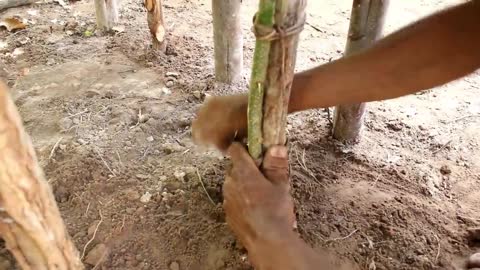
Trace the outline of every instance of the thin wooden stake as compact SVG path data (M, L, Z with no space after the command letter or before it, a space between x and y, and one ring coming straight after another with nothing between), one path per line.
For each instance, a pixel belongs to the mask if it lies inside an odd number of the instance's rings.
M213 18L214 40L215 64L215 76L217 81L225 83L232 83L242 79L243 59L243 39L241 21L241 0L212 0L212 12Z
M117 0L94 0L96 13L96 18L97 26L100 30L105 31L110 31L117 22L119 17Z
M381 37L382 32L388 6L390 0L354 0L352 8L349 31L345 53L345 57L371 46L377 40ZM340 105L335 108L334 116L333 137L338 140L345 142L354 142L358 140L360 132L362 128L366 105L365 103L356 104Z
M72 270L83 269L78 252L74 246L66 230L51 190L38 164L36 156L29 137L24 131L20 117L14 104L8 95L6 87L0 83L0 236L5 240L7 248L11 251L21 267L25 270L70 269Z
M293 80L298 38L305 22L305 12L306 0L282 0L272 1L262 0L260 4L259 11L254 24L257 40L252 71L252 77L250 85L248 116L248 135L249 151L254 159L260 158L263 151L273 145L284 145L286 141L286 124L291 85Z
M162 0L145 0L144 4L147 10L147 20L151 35L152 35L152 44L154 49L164 51L166 48L166 30L164 24L164 19L162 5Z

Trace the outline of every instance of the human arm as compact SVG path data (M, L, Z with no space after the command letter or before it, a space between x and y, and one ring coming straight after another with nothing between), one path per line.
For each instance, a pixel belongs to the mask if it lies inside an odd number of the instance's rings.
M340 269L338 265L333 262L334 258L324 253L317 253L296 235L293 229L295 218L293 210L293 201L289 193L290 187L288 173L287 151L285 147L276 146L267 151L262 165L263 175L257 167L244 147L237 143L233 143L228 151L233 163L232 167L227 175L224 187L224 205L227 223L248 251L250 261L257 270L290 270L299 269L303 270Z
M293 82L288 112L294 112L314 108L328 107L338 105L389 99L398 97L438 86L471 73L480 67L480 14L480 1L471 1L440 12L410 25L388 36L372 47L358 53L306 71L296 74ZM234 139L242 138L246 135L247 107L247 95L237 95L235 96L213 97L201 108L193 125L193 138L199 144L212 144L224 151Z

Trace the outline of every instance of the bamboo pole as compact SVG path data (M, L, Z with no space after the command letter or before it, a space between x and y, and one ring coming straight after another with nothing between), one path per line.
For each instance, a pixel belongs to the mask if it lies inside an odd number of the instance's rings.
M241 0L212 0L212 7L214 38L215 72L215 77L217 81L225 83L232 83L241 80L242 76L243 62L243 38L241 24Z
M0 235L5 241L7 247L17 260L23 270L48 270L52 269L65 270L76 270L83 269L78 253L71 240L66 230L50 188L37 162L36 156L29 137L25 132L22 126L20 117L13 102L8 95L6 86L0 83Z
M97 27L103 31L110 31L117 22L119 17L117 0L94 0L95 6Z
M284 145L286 141L286 120L291 86L293 79L299 33L303 28L305 20L305 12L306 0L261 0L258 13L254 21L254 27L257 39L254 55L254 59L250 84L248 115L248 145L251 156L255 159L261 158L263 151L273 145Z
M354 53L364 49L375 43L381 36L388 6L390 0L354 0L353 2L349 30L345 52L346 57ZM357 104L351 104L336 106L334 115L333 137L338 140L345 142L354 142L358 141L363 124L366 107L366 103L361 103Z
M165 38L166 34L166 30L164 24L164 18L162 6L162 0L145 0L144 4L147 10L147 20L149 28L152 38L152 44L154 49L164 51L166 48L166 42Z

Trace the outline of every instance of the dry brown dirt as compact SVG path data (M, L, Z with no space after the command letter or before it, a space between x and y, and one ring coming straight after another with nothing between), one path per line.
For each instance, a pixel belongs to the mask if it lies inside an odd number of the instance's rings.
M72 2L67 9L55 2L31 5L0 12L0 18L17 15L27 21L28 29L13 33L0 29L0 77L8 82L39 157L69 231L78 249L86 254L87 269L139 269L250 269L245 252L237 243L225 223L221 192L224 169L228 161L218 153L199 149L193 145L190 136L190 123L205 96L245 91L246 83L231 87L216 85L213 80L212 34L210 1L170 0L164 2L169 44L166 55L151 51L143 2L126 0L121 3L121 31L107 36L95 31L93 0ZM476 249L479 243L467 238L467 229L480 226L480 172L479 143L480 103L478 96L480 77L475 74L435 90L395 100L370 104L362 140L358 145L348 147L334 143L329 134L331 126L324 110L314 110L293 115L289 118L293 191L301 237L318 249L328 249L343 259L355 261L363 269L455 269L462 258ZM345 43L351 1L310 1L308 8L308 24L302 34L297 69L302 70L340 57ZM420 17L459 1L391 1L386 30L390 32ZM254 39L249 29L257 1L244 1L245 56L246 60L245 78L248 78ZM16 269L16 264L0 243L0 269ZM93 251L109 251L104 260L98 261Z

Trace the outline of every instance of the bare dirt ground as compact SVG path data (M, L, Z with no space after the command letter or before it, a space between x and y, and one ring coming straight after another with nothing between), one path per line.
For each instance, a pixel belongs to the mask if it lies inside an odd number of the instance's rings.
M190 123L205 96L245 91L246 83L229 89L213 83L213 50L210 1L170 0L164 2L169 42L166 55L152 52L142 1L122 1L121 6L121 28L113 36L96 33L93 0L70 3L67 9L54 2L14 8L0 13L0 18L17 15L27 21L28 29L13 33L0 29L0 77L8 82L46 174L70 233L90 269L250 269L245 252L236 242L225 223L221 203L221 188L226 160L216 152L199 149L190 142ZM365 269L455 269L460 259L478 248L479 243L468 239L466 230L480 225L480 161L478 148L480 143L480 103L478 96L480 77L474 74L466 78L425 93L385 102L370 104L362 141L353 147L338 145L329 136L331 126L323 110L294 114L289 120L293 188L301 237L318 249L328 249L343 259L353 260ZM341 56L345 44L351 1L310 1L308 8L308 24L302 34L297 69L303 70ZM431 12L441 9L458 1L392 1L385 31L390 32ZM244 19L246 64L245 75L247 80L253 49L253 36L249 30L257 1L245 1ZM15 263L0 243L0 269L16 269ZM94 249L109 252L101 261Z

